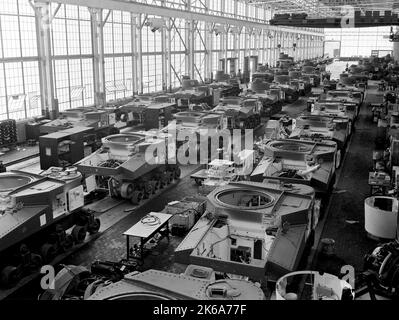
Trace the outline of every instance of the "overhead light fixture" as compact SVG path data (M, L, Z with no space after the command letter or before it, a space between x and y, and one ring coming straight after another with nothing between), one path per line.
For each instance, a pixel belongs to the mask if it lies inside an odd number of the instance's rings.
M155 32L161 29L166 26L165 21L163 18L148 18L145 24L146 26L150 27L152 32Z
M213 31L214 31L216 36L217 36L226 32L225 27L223 25L217 24L219 25L215 25Z

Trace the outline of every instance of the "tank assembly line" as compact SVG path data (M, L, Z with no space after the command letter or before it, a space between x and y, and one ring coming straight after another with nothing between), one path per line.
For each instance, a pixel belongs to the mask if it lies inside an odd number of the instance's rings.
M331 75L310 61L299 67L289 58L282 56L277 69L259 68L259 72L254 74L251 89L237 90L231 79L219 72L217 81L208 85L186 79L183 89L174 95L137 96L129 101L123 101L107 108L108 119L112 118L116 133L102 137L88 152L67 163L74 167L56 167L47 159L39 174L20 171L0 173L2 225L4 229L1 239L1 285L5 288L17 287L20 279L36 273L39 267L63 255L65 260L89 235L99 233L102 216L92 210L98 201L111 201L111 211L122 203L134 205L122 211L128 216L168 190L169 186L179 186L184 167L177 160L180 148L197 143L194 149L187 148L185 156L208 162L205 168L196 164L188 175L199 187L197 199L188 197L170 202L160 212L150 212L123 234L127 240L127 254L114 262L108 259L91 261L90 267L69 264L59 268L55 279L56 287L40 293L40 300L133 300L145 298L156 299L268 299L257 283L274 283L276 300L304 299L351 300L373 290L388 296L383 283L373 271L381 256L391 257L396 247L386 245L366 257L368 272L358 275L364 285L358 293L345 281L328 274L321 275L314 271L299 271L315 242L315 232L324 217L328 202L366 98L365 91L347 87L346 79L338 89L323 85L323 93L313 94L313 100L307 100L311 87L319 87L319 80ZM72 128L82 128L72 134L52 123L44 123L45 128L53 127L56 133L73 141L74 148L90 145L86 136L96 132L88 123L88 114L98 111L76 108L62 114ZM232 141L233 155L227 155L225 147L219 140L216 153L201 154L201 142L210 145L214 136L237 129L242 130L253 129L254 150L237 149ZM171 238L181 239L174 246L174 262L188 268L180 275L145 267L147 259L158 246L170 245ZM389 237L387 228L377 225L378 213L387 207L378 199L366 203L366 229L371 236L395 239L398 225L392 223ZM303 94L307 106L293 117L283 111L288 102L295 103ZM310 295L297 293L299 280L286 280L292 276L311 277ZM50 154L49 134L42 137L43 159ZM60 150L66 149L59 141L55 146ZM209 92L217 99L207 101ZM393 222L398 215L391 209ZM176 142L171 144L172 135L176 134ZM395 268L397 263L386 260Z
M4 84L0 80L0 300L184 300L343 300L397 300L399 296L399 81L398 48L393 28L389 38L394 50L383 48L364 55L364 44L350 57L339 57L348 45L344 28L329 39L324 29L337 25L331 4L292 3L228 0L149 3L133 1L44 1L17 0L17 14L0 12L0 68L4 69ZM4 15L18 16L20 53L7 56L10 45L4 44ZM24 19L33 18L38 55L23 57L26 49L21 34L31 32L20 27L20 9ZM72 33L70 21L77 22L78 34L91 33L72 45L68 36L60 54L57 44L60 20L66 34ZM397 25L397 15L383 15L355 10L355 25L366 26L370 14L382 25L384 18ZM43 268L52 270L51 286L43 285ZM55 28L41 25L45 12L55 13L50 22ZM23 12L22 2L35 9L31 15ZM21 70L11 69L11 63L20 65Z

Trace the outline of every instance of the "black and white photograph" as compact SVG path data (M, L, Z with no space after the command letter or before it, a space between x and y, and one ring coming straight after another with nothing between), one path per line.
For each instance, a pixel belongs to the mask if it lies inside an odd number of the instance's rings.
M281 312L288 300L334 301L350 306L357 300L369 302L399 299L399 0L0 0L0 304L42 305L43 301L58 301L59 311L90 302L103 307L120 300L129 311L141 309L148 319L232 318L253 319L272 305Z

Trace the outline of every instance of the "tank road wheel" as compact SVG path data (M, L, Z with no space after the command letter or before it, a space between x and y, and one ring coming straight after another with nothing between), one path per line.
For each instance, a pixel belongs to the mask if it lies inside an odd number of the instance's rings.
M101 224L100 219L96 218L95 218L91 224L89 224L88 229L88 231L90 235L95 234L99 231Z
M72 236L75 243L81 243L85 240L86 236L86 231L87 233L86 227L77 225L75 225L71 233L71 237Z
M168 185L172 183L173 181L173 172L169 171L167 171L166 174L166 184Z
M176 180L180 178L181 174L181 169L178 167L177 167L174 172L174 179Z
M342 150L337 150L335 164L336 169L338 169L341 165L342 158L341 151Z
M52 261L56 256L57 253L56 250L55 246L49 243L44 243L46 244L43 244L40 251L41 251L41 255L44 263L48 263Z
M143 198L143 193L141 191L135 190L137 191L134 191L132 196L131 199L132 204L136 204L136 205L140 203L140 202Z
M149 198L152 193L153 195L153 187L151 183L152 182L145 182L144 185L143 195L145 199Z
M134 191L134 186L130 183L123 183L121 186L120 190L121 196L124 199L129 199L131 198Z
M160 187L160 183L159 181L154 179L155 180L151 180L150 182L152 185L152 189L154 195Z
M72 236L73 235L67 234L66 233L64 241L62 243L62 247L64 251L66 251L73 247L74 240Z
M43 264L43 260L41 256L38 254L36 254L32 253L31 256L31 268L34 269L39 267Z
M166 173L162 173L162 174L159 179L160 187L160 189L163 189L165 187L167 178L166 175Z
M0 283L8 287L18 282L20 278L17 268L13 266L6 266L1 270L0 279Z

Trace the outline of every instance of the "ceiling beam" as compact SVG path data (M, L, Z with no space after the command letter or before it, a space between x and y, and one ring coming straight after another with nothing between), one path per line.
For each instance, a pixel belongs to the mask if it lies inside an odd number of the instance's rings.
M239 26L240 27L244 27L296 33L319 36L324 35L324 32L316 32L297 29L299 28L278 27L272 26L265 23L255 21L239 19L190 11L147 4L135 2L129 2L121 0L45 0L40 2L49 2L88 7L123 11L140 14L139 13L164 17L175 18L177 17L188 20L205 21L205 22Z

